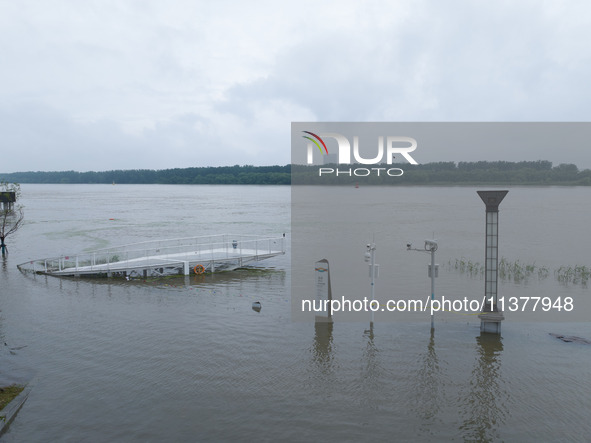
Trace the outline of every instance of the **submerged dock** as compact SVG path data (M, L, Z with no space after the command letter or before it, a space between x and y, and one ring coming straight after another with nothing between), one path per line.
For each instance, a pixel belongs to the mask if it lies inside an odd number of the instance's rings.
M285 234L280 237L264 237L245 235L220 234L219 235L141 242L79 254L33 260L17 265L22 272L67 277L143 278L176 275L187 275L235 269L254 262L285 254Z

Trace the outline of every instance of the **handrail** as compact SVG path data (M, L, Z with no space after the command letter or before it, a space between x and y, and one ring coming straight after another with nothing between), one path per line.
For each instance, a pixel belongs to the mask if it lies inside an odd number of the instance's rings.
M276 253L285 253L284 237L269 237L253 235L216 234L212 235L160 240L152 240L99 249L72 255L63 255L33 260L16 265L22 271L35 272L36 263L42 268L44 273L61 272L66 270L89 269L95 268L108 271L119 263L125 262L130 265L132 260L137 260L157 258L164 261L189 261L203 251L211 252L211 260L214 261L214 251L219 250L225 253L225 258L229 260L232 250L242 258L244 251L255 250L255 256L259 256L259 251L267 250L269 254ZM274 243L277 248L272 248ZM258 244L264 242L268 244Z

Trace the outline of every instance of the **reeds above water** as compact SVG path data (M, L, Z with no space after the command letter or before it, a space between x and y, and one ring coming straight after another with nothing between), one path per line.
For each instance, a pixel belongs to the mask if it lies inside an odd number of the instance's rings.
M551 274L550 268L543 266L533 263L529 264L520 262L519 260L512 261L502 256L498 263L498 276L500 280L512 281L516 283L523 283L533 278L541 280L548 278ZM591 268L583 265L568 266L563 265L553 271L552 274L559 282L566 284L579 284L586 285L591 277ZM449 269L474 277L483 276L485 271L485 265L462 257L448 262Z

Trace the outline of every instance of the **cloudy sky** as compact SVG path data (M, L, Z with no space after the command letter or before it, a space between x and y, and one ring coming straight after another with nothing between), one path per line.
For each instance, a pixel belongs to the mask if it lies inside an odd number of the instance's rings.
M395 1L299 1L93 0L0 0L0 171L63 170L158 169L195 166L247 164L262 165L290 163L290 127L292 121L591 121L591 4L585 1ZM535 156L517 148L507 160L539 160L576 163L580 168L591 168L591 149L579 146ZM424 153L423 161L497 160L487 149L458 152L449 146L445 152Z

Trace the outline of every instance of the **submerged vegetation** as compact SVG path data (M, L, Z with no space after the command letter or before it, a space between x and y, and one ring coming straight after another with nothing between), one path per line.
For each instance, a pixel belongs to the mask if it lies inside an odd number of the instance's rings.
M546 279L550 274L549 267L537 265L534 263L529 264L523 263L518 260L511 261L503 257L498 261L498 277L502 280L509 280L518 283L525 282L532 277L541 280ZM576 265L574 266L561 266L553 272L554 277L560 282L566 284L579 284L586 285L591 277L591 268L583 265ZM448 261L449 268L473 277L484 275L485 269L484 264L463 258Z
M24 390L24 386L18 385L13 385L5 387L0 387L0 411L9 403L15 398ZM1 419L1 414L0 417Z
M562 266L554 272L557 279L561 282L566 283L580 283L586 285L588 281L591 277L591 268L584 266L577 265L573 267L569 266Z

